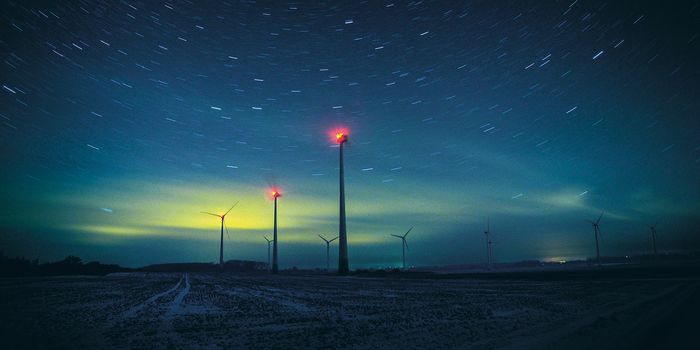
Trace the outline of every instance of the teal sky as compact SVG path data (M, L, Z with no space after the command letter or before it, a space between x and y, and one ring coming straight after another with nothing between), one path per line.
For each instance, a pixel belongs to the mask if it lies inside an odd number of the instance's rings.
M658 246L663 252L697 250L700 206L700 123L697 118L700 51L700 11L697 2L664 7L591 1L525 3L377 2L229 4L215 1L199 7L182 2L97 2L86 4L58 1L40 5L6 2L2 6L0 121L0 248L6 255L53 260L72 254L90 260L133 266L165 262L218 261L218 221L199 211L223 211L240 201L227 219L229 235L224 237L224 259L265 260L272 221L271 185L280 187L280 267L324 267L326 245L316 236L337 234L338 151L330 135L339 126L351 132L346 155L346 186L350 264L353 268L399 265L401 257L400 241L390 236L415 227L408 238L409 265L448 265L485 261L484 225L490 217L496 261L585 258L596 254L591 221L602 212L602 255L642 254L651 251L649 225L658 223Z

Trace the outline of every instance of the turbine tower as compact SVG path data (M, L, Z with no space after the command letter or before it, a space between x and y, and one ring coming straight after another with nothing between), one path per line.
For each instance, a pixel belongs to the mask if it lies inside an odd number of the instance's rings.
M344 168L343 153L344 145L348 140L348 136L346 132L340 131L336 133L336 141L339 145L340 153L339 162L340 166L339 171L339 197L340 195L339 204L339 262L338 273L341 275L347 275L349 271L346 225L345 202L344 175Z
M487 224L486 229L484 232L486 240L486 247L487 265L488 269L491 269L492 263L492 244L490 226L490 218L487 218Z
M328 273L329 269L329 261L330 257L329 252L330 243L339 238L340 237L336 237L330 240L325 239L323 236L319 235L320 238L326 243L327 247L327 265L326 270Z
M658 224L653 224L655 225L650 226L652 242L653 252L653 253L655 260L657 256L656 237L656 225Z
M602 211L599 217L595 222L589 220L589 221L592 225L594 229L594 232L596 244L596 257L598 266L601 266L601 262L599 248L599 242L600 232L599 223L602 218L604 214Z
M272 270L271 269L270 262L270 250L271 246L270 244L274 241L269 239L265 236L264 237L268 244L267 255L267 263L268 271Z
M405 251L408 247L407 246L406 238L407 236L413 228L412 226L406 233L402 236L392 234L390 235L401 239L402 241L402 249L403 265L403 269L406 269L405 255Z
M277 199L282 196L277 190L273 190L271 194L274 199L274 218L273 241L273 246L272 269L272 274L278 274L278 246L277 241L278 243L277 232Z
M223 234L225 226L225 218L228 213L239 203L237 202L225 213L221 215L203 211L200 213L202 213L218 217L221 219L221 226L220 247L220 258L219 262L220 266L220 269L223 270L224 263L223 258ZM227 235L228 231L226 226Z

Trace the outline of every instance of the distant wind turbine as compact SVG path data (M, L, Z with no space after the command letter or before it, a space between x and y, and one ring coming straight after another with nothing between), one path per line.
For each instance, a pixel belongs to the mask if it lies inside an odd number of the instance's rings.
M271 246L269 245L274 241L269 239L265 236L264 237L268 244L268 249L267 256L268 254L267 262L268 270L269 272L271 268L270 263L270 250Z
M224 228L226 228L226 230L228 235L228 232L227 227L225 227L225 218L228 213L239 203L237 202L225 213L221 215L203 211L200 213L202 213L218 217L221 219L221 223L220 254L220 269L223 270L224 263L223 258L223 236Z
M279 197L281 197L281 193L277 190L272 190L271 195L274 199L274 213L273 244L272 270L271 271L272 274L278 274L278 249L277 226L277 202Z
M654 224L655 225L650 226L651 233L652 243L654 258L658 257L657 256L656 237L656 227L658 223Z
M590 222L594 228L594 232L596 244L596 254L597 262L598 266L601 266L601 262L599 248L599 243L600 231L599 224L604 214L602 211L599 217L595 222L590 220L587 222Z
M405 250L408 248L406 238L409 233L413 228L412 226L403 236L392 234L390 235L399 238L402 240L402 247L403 265L403 269L406 269L405 254Z
M339 236L336 237L330 240L325 239L323 236L319 235L320 238L326 243L327 247L327 265L326 270L328 273L329 269L329 251L330 243L339 238Z
M345 200L344 171L344 159L343 154L344 146L348 141L348 135L347 131L338 130L335 135L336 141L339 145L340 154L339 159L339 238L339 260L338 275L345 275L349 274L349 265L347 241L346 221Z
M492 263L492 245L493 243L491 239L490 222L490 218L487 218L487 224L486 229L484 232L486 240L486 248L487 263L488 269L491 269Z

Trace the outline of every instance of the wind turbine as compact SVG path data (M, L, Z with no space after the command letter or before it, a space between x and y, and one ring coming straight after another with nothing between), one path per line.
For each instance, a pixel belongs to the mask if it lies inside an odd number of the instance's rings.
M273 253L272 268L271 272L274 274L278 274L278 246L277 241L278 243L277 234L277 198L281 197L281 193L276 190L272 190L271 194L274 199L274 218L273 241Z
M656 225L658 224L653 224L655 225L650 226L651 233L652 243L654 257L656 260L657 255L656 240Z
M327 266L326 271L329 271L329 251L330 243L339 238L340 237L336 237L330 240L325 239L323 236L319 235L319 236L322 240L326 242L327 246Z
M221 219L221 229L220 250L220 269L223 270L224 263L223 258L223 234L225 226L225 218L228 213L239 203L237 201L228 211L222 215L202 211L201 213L202 213L218 217ZM228 231L226 226L227 235Z
M267 256L268 254L267 262L268 270L269 272L271 268L270 263L270 244L274 241L269 239L265 236L264 235L264 239L267 241L268 245L268 249Z
M487 218L487 224L486 228L484 232L486 241L486 248L487 263L488 269L491 269L492 263L492 246L493 242L491 239L490 222L490 218Z
M601 266L601 262L599 248L599 240L600 232L599 223L602 218L604 214L602 211L599 217L595 222L590 220L589 221L592 225L594 229L595 238L596 242L596 252L597 262L598 266Z
M412 226L406 233L402 236L392 234L390 235L401 239L402 241L402 245L403 265L403 269L406 269L405 256L405 251L408 247L407 246L406 238L409 233L413 228Z
M340 195L339 204L339 264L338 273L341 275L347 275L349 272L349 265L347 243L346 222L345 203L344 170L343 146L348 140L348 135L346 131L337 131L335 136L336 141L339 145L340 152L339 163L340 164L339 171L339 197Z

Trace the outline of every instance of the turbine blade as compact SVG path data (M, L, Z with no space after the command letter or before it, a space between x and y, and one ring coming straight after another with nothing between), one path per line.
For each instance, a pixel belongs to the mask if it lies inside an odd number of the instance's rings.
M403 243L405 246L407 250L409 250L407 242L404 238L403 241Z
M322 240L328 243L329 241L324 238L323 236L319 235L318 235Z
M412 226L403 236L404 237L405 237L410 233L413 228Z
M227 236L227 237L230 241L230 237L228 229L226 223L225 225L225 220L222 219L223 223L224 221L224 226Z
M339 236L338 236L334 238L329 241L329 242L333 242L335 240L339 238Z
M268 243L272 241L269 239L268 239L265 235L264 238Z
M200 213L202 213L218 217L220 218L222 216L220 215L208 212L201 211Z
M398 235L392 234L390 235L392 236L403 239L404 237Z
M225 216L240 202L238 201L224 214L222 215Z
M604 214L604 212L601 212L601 213L597 221L596 220L596 224L598 224L602 218Z

